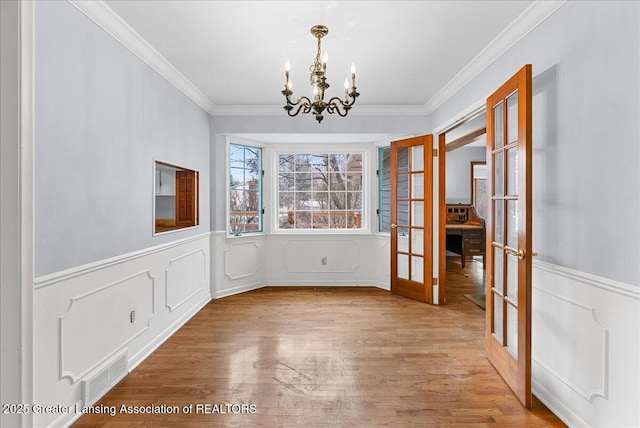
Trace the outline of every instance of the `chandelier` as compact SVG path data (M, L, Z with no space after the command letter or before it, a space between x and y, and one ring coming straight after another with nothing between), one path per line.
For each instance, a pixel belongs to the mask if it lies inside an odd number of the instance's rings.
M349 91L349 81L345 78L344 87L345 91L344 100L339 97L335 96L326 101L324 100L325 94L325 90L330 86L326 81L326 70L328 58L326 54L321 58L321 39L328 34L328 27L321 25L316 25L311 28L311 34L317 38L317 53L313 64L309 67L310 71L310 83L313 88L314 99L313 102L306 96L302 96L295 102L291 102L292 88L292 83L289 75L290 65L288 61L285 67L285 72L286 80L284 89L282 92L286 99L286 104L284 108L289 116L293 117L298 115L301 112L305 114L309 113L313 113L319 124L324 119L323 112L326 111L331 114L336 113L342 117L346 116L360 94L357 92L355 82L355 67L352 63L351 70L351 88Z

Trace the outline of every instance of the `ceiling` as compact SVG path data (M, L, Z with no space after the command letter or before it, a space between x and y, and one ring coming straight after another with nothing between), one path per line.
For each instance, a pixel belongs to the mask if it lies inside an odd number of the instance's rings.
M458 78L458 87L464 83L459 78L498 38L503 37L540 2L523 1L234 1L107 0L103 2L144 39L198 90L210 104L208 110L214 114L262 110L282 113L285 62L290 61L294 96L309 95L309 66L315 57L316 41L309 31L313 25L322 24L329 28L329 33L322 41L323 50L329 54L327 74L331 86L327 95L343 95L342 84L353 62L357 68L357 86L361 94L352 115L359 109L366 111L430 113L443 100L438 96Z

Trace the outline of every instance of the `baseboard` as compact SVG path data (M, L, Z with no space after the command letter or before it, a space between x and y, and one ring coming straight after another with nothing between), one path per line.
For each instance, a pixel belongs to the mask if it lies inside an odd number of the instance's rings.
M293 286L300 287L314 287L321 286L344 287L375 287L386 291L390 291L390 286L379 281L341 281L337 282L333 281L301 281L287 280L285 281L272 281L252 283L218 291L215 295L214 299L222 298L266 287L289 287Z
M330 286L335 287L370 287L383 288L376 281L344 280L272 280L266 282L265 286L274 287L280 286L285 287L295 286L304 287Z
M136 354L129 358L129 372L132 371L178 330L205 306L212 300L211 294L207 294L207 295L170 325L159 335L150 342Z
M570 427L588 427L591 426L554 396L551 392L533 379L532 380L532 394L537 398L553 413L563 422Z
M214 299L218 299L246 292L262 288L266 285L262 282L257 282L255 283L246 284L234 287L216 291Z

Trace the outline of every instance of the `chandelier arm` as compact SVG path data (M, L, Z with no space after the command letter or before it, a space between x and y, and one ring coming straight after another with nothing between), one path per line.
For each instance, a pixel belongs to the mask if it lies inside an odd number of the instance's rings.
M351 102L343 100L339 97L335 96L330 99L327 104L327 111L331 114L336 113L342 117L346 117L349 111L355 102L355 98L354 96ZM344 111L343 113L340 109L341 105Z
M306 114L310 112L312 107L312 104L309 98L305 96L301 96L295 103L291 102L290 98L287 96L287 106L284 107L290 117L293 117L297 115L302 111L302 113ZM295 106L298 106L294 113L292 113Z

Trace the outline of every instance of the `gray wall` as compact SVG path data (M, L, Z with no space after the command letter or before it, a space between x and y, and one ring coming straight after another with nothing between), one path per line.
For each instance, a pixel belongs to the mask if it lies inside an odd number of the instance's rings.
M569 2L479 75L432 115L432 124L438 126L487 95L527 63L532 63L534 76L533 87L533 215L534 251L538 251L541 260L640 287L640 120L640 55L640 2L591 2Z
M40 276L209 231L209 115L117 41L67 2L36 2L36 43L35 206L35 275ZM154 159L200 171L201 225L196 228L153 237L153 204Z
M281 116L211 116L211 163L212 195L211 218L212 231L226 231L225 205L226 201L226 143L225 136L231 134L381 134L395 134L401 136L428 134L431 130L431 123L428 117L422 116L368 116L352 114L344 118L326 115L321 125L317 123L312 115L303 115L291 118L283 111ZM304 145L305 141L302 137L300 143ZM376 140L371 143L380 141Z
M471 204L471 173L470 166L472 161L486 161L486 148L480 147L462 147L446 153L446 204Z

